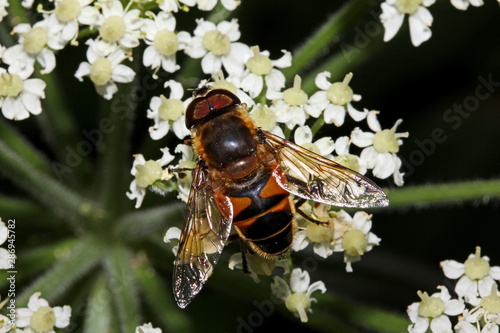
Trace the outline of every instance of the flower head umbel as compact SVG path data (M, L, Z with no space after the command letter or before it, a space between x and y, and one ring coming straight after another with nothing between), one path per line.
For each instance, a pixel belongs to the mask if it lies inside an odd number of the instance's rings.
M154 126L149 128L150 135L153 140L158 140L164 137L169 131L171 127L178 138L182 139L190 134L185 125L184 113L186 106L181 100L184 93L184 90L181 84L173 80L170 80L165 83L165 88L170 88L170 94L168 99L163 95L152 97L149 108L147 112L147 117L154 120Z
M44 91L46 86L45 82L38 78L28 79L21 77L18 73L4 70L6 69L0 67L0 107L4 116L8 119L17 120L22 120L28 118L30 114L38 115L42 111L40 99L45 97L45 93Z
M84 76L88 76L94 84L97 92L105 98L109 100L119 90L115 82L124 83L129 83L134 79L135 73L131 68L120 63L128 57L125 50L114 45L111 45L101 40L89 40L87 42L88 46L87 55L88 62L81 63L74 76L81 82Z
M463 300L452 299L446 287L442 286L438 286L439 292L435 293L430 296L425 292L418 291L417 293L421 300L410 305L407 310L408 315L412 323L408 328L409 333L425 333L430 328L431 332L452 332L452 327L450 319L448 316L455 316L461 314L465 307Z
M430 12L427 8L435 2L435 0L387 0L381 4L382 12L380 18L385 28L384 41L390 41L396 34L402 25L405 15L409 14L409 19L410 33L412 44L416 47L430 38L432 34L430 27L433 22L433 18Z
M270 100L279 97L278 92L285 87L285 75L281 72L273 67L284 68L291 66L291 54L287 51L283 51L284 55L279 60L270 60L268 51L263 51L261 52L258 46L253 46L252 49L253 55L247 60L246 65L247 68L243 74L241 83L242 89L249 92L250 96L254 98L260 95L265 83L267 88L266 93L266 98Z
M19 24L13 28L13 33L19 34L19 43L7 49L3 56L3 62L10 65L8 71L14 71L24 78L29 77L34 71L35 60L43 67L42 74L52 72L56 65L56 61L53 49L60 49L63 47L55 40L54 35L50 32L51 28L47 21L43 20L38 22L32 28L28 23Z
M491 267L489 263L489 258L486 256L481 257L481 248L477 246L475 254L471 254L467 260L463 264L453 260L446 260L440 263L445 276L451 279L459 279L455 288L455 292L469 303L476 306L480 304L481 298L490 294L491 293L491 289L496 280L500 280L500 266L495 266Z
M96 24L99 30L99 38L110 44L117 44L126 49L139 47L140 29L143 22L139 16L141 11L137 9L128 10L132 2L131 0L125 8L124 8L120 0L110 0L102 3L101 6L102 13L98 18Z
M300 251L312 243L314 252L321 257L326 258L334 252L344 252L344 260L347 272L353 272L352 263L359 261L362 255L372 249L374 245L379 245L380 239L370 231L372 224L370 215L362 211L356 212L352 218L345 210L336 211L330 210L330 206L323 204L315 204L311 211L310 205L302 205L300 208L306 215L319 222L317 223L307 220L297 215L298 224L300 229L297 233L295 241L293 245L293 250Z
M189 33L182 31L175 33L176 21L174 16L165 12L161 12L156 15L148 11L149 16L153 19L144 19L141 30L145 35L145 43L149 46L144 50L143 63L146 67L150 67L155 70L154 77L161 66L166 72L173 73L181 67L176 62L176 55L177 51L185 49L190 41L190 37Z
M37 292L30 297L27 308L23 308L17 309L16 318L16 327L23 328L23 332L28 333L54 333L54 327L60 328L64 328L69 325L69 321L71 316L71 307L67 305L63 306L50 307L47 301L40 297L41 293Z
M251 51L249 47L242 43L236 42L240 37L239 27L236 18L229 22L223 21L216 25L209 21L198 19L197 22L198 25L194 31L194 35L190 43L185 50L186 54L193 58L203 58L201 63L203 72L207 74L214 74L219 72L223 66L226 71L231 74L239 74L243 73L245 61L251 56Z
M151 185L157 180L159 180L166 176L162 167L171 162L175 158L169 152L168 147L161 150L164 155L158 160L148 160L147 162L142 154L138 154L133 157L135 157L131 171L131 175L136 176L130 185L130 191L126 193L127 197L131 200L136 200L136 208L140 207L145 196L147 187Z
M289 129L293 129L296 126L304 126L306 119L306 115L305 106L308 100L308 96L301 88L301 79L297 74L294 79L293 87L285 90L282 94L280 99L273 104L272 108L276 114L276 121L285 124Z
M465 333L474 333L478 332L483 333L495 333L499 331L500 325L500 294L498 290L498 285L494 283L491 289L490 294L482 298L479 306L476 306L471 309L466 309L463 313L457 325L454 327L456 332Z
M353 76L352 73L347 74L342 82L329 83L328 79L332 75L328 72L322 72L316 76L315 82L317 87L321 89L311 96L308 107L306 109L307 112L314 117L318 117L324 109L324 119L327 124L333 123L337 126L342 126L345 120L346 111L355 121L360 121L366 118L367 112L356 110L351 104L352 101L357 101L361 100L361 96L353 93L353 91L350 87L349 84Z
M401 139L409 136L408 132L402 133L396 133L397 126L401 124L402 120L398 120L391 129L382 130L381 126L377 119L378 111L370 111L367 117L367 121L370 128L375 133L369 132L364 132L357 127L351 132L351 139L354 144L359 147L364 148L359 157L366 163L368 169L372 169L373 175L378 178L385 179L392 175L394 179L395 184L399 186L403 186L403 174L399 171L402 164L401 160L396 154L399 150L399 146L403 144Z
M79 31L79 25L82 24L92 27L97 23L99 16L99 11L96 7L92 5L93 0L56 0L54 10L46 12L48 16L46 19L48 23L52 28L53 33L59 38L62 45L64 45L69 42L73 45L78 45L77 39Z
M271 290L275 297L285 301L287 309L299 317L302 322L308 322L307 312L312 312L311 306L313 302L316 302L316 299L311 297L312 293L318 290L323 293L326 292L326 287L322 281L317 281L311 284L309 275L307 271L303 271L299 268L295 268L291 273L289 283L276 275L271 286Z

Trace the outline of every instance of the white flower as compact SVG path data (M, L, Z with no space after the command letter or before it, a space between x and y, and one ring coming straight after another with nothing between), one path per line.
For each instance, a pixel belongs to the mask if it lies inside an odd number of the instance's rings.
M306 108L306 111L312 116L317 118L324 109L324 117L325 123L329 124L334 123L337 127L344 124L346 112L356 121L360 121L366 118L368 112L366 110L362 111L356 110L351 104L352 101L357 101L361 100L361 96L353 93L352 89L348 85L353 76L352 73L347 74L342 82L331 83L327 80L331 77L331 73L325 71L318 74L315 79L316 86L322 90L320 90L312 95Z
M33 4L34 0L23 0L21 3L21 4L24 8L31 9Z
M159 328L153 328L152 324L151 323L147 323L137 327L135 331L135 333L162 333L162 330Z
M168 13L173 12L177 12L180 8L187 11L188 7L193 7L198 4L198 9L205 11L210 11L217 5L217 0L160 0L160 6L159 4L160 9ZM241 4L241 0L221 0L221 4L228 10L231 11ZM184 4L181 6L180 4Z
M299 268L294 268L290 277L290 285L280 277L275 276L271 286L271 291L277 298L285 301L287 309L296 315L299 316L302 322L307 322L308 318L306 312L312 312L311 303L316 302L316 299L311 297L312 293L317 290L321 291L322 293L326 292L326 287L322 281L318 281L310 284L310 278L307 271L303 271Z
M62 307L59 306L55 307L50 307L47 301L43 298L39 298L41 294L40 292L36 292L30 297L27 308L23 308L17 309L16 316L16 327L24 328L23 332L28 333L54 333L54 327L60 328L64 328L69 325L69 321L71 316L71 307L66 305Z
M276 267L281 267L284 271L285 275L289 270L288 259L281 259L275 260L271 259L267 259L258 254L254 254L246 253L245 255L247 262L247 267L253 279L256 283L260 282L258 275L263 275L270 276L273 272ZM243 253L239 252L232 255L229 260L229 265L228 265L231 270L238 269L243 269L243 259L242 254Z
M33 73L35 60L44 68L41 72L43 74L52 72L56 65L55 53L46 46L51 46L52 50L59 43L54 41L54 35L50 33L48 22L44 20L38 22L32 27L28 24L19 24L13 28L13 32L19 34L19 43L7 49L3 56L3 61L9 65L9 71L18 73L23 79L28 77Z
M413 303L408 307L407 312L412 323L408 328L409 333L424 333L430 328L431 332L441 333L442 332L452 332L451 322L448 316L456 316L462 313L465 307L463 300L452 299L446 287L442 286L437 286L441 291L430 296L425 292L423 293L419 291L418 294L422 301Z
M12 269L11 265L9 261L9 253L7 249L2 247L1 249L0 247L0 269ZM9 230L5 224L5 223L1 221L1 217L0 219L0 245L2 245L7 239L9 234Z
M468 8L469 4L475 7L478 7L483 5L483 0L451 0L451 4L455 7L460 10L465 10Z
M353 272L352 263L359 261L362 255L372 249L375 245L379 245L381 239L371 232L372 222L371 220L372 216L363 211L359 211L354 214L352 218L346 212L340 211L345 214L338 215L334 228L340 229L338 232L344 231L341 241L338 241L333 244L333 250L337 252L344 251L344 261L346 264L346 272Z
M44 90L46 85L44 81L36 78L23 80L20 75L14 72L7 72L4 68L0 68L0 107L4 116L8 119L17 120L22 120L28 118L30 114L40 114L42 110L41 105L40 98L45 98Z
M349 150L351 142L350 138L346 136L338 137L335 143L335 151L337 155L333 160L340 164L364 175L366 173L367 169L366 161L360 159L359 156L349 153Z
M8 0L0 0L0 22L2 21L5 16L7 16L8 12L7 13L6 7L9 7L9 3Z
M408 137L408 132L402 133L396 133L397 126L403 121L399 119L391 129L382 130L376 116L379 111L370 111L367 117L367 121L370 129L376 133L368 132L364 132L357 127L351 132L351 139L354 144L359 147L364 148L360 155L360 159L366 163L368 169L372 169L373 175L378 178L384 179L392 175L396 185L403 186L403 174L399 171L402 164L401 160L396 155L402 142L401 138Z
M165 12L161 12L156 15L149 12L153 19L144 19L141 30L145 35L145 41L148 46L144 51L143 60L144 65L155 70L155 74L161 66L166 72L173 73L181 67L176 64L176 55L177 51L185 49L191 38L189 33L182 31L175 34L176 21L174 16Z
M333 212L330 216L330 206L323 204L314 205L314 209L307 203L297 208L306 215L317 221L324 223L323 225L307 220L303 216L296 214L297 222L299 229L292 245L292 249L297 252L306 248L309 244L314 243L313 251L322 258L328 258L334 251L334 243L341 238L346 229L342 223L342 216L350 217L345 211Z
M91 5L94 0L55 0L55 9L47 13L51 13L46 19L56 35L62 40L64 44L70 41L75 45L78 44L77 40L79 29L79 23L90 26L91 29L97 22L99 17L99 11L95 6Z
M7 317L2 315L0 315L0 333L4 333L11 332L12 326L11 320Z
M500 280L500 266L495 266L491 267L489 263L489 258L485 256L481 257L480 247L476 247L476 254L471 254L463 264L453 260L446 260L440 263L446 277L452 279L459 279L456 285L455 290L458 296L462 297L469 303L475 306L479 305L481 301L481 297L487 296L491 293L491 289L496 280Z
M120 63L128 57L124 49L109 44L100 40L89 40L85 43L89 45L87 52L87 56L88 62L81 63L74 76L80 81L83 81L83 76L89 76L91 80L95 85L97 92L105 98L109 100L119 90L115 82L124 83L131 82L135 76L135 72L130 68Z
M99 29L99 36L105 41L111 44L117 43L125 49L137 47L139 45L140 31L142 20L140 17L140 10L136 9L128 10L130 5L134 2L130 1L125 9L119 0L112 0L102 4L102 13L98 18L96 25Z
M126 193L127 197L131 200L136 200L135 208L139 208L141 205L146 193L146 188L154 183L156 180L161 179L165 176L162 168L171 162L175 158L170 153L168 148L164 148L159 150L161 150L163 154L161 158L155 161L151 160L146 161L143 155L141 154L134 155L134 160L130 175L136 176L129 186L130 191Z
M317 205L311 210L310 205L306 204L299 208L304 214L319 222L326 224L322 225L308 220L302 216L296 215L299 228L292 249L299 252L313 242L313 251L322 258L326 258L334 252L344 252L344 260L347 272L353 272L352 263L359 261L362 255L372 249L375 245L379 245L380 239L370 231L372 225L371 216L363 211L356 212L352 218L345 210L335 211L330 211L330 206L322 204Z
M173 80L170 80L165 83L165 88L170 87L171 91L170 95L168 99L163 95L152 97L149 108L147 112L147 117L154 120L155 124L149 129L150 135L153 140L158 140L164 137L169 131L171 125L172 125L174 132L179 139L182 139L190 134L185 125L185 120L184 113L186 106L181 100L184 93L184 90L181 84Z
M305 124L306 118L305 106L308 100L308 96L301 88L301 79L297 74L294 79L293 87L285 90L280 99L274 102L271 108L276 113L276 121L285 124L289 129L293 129L296 125L302 126Z
M432 34L430 27L433 22L433 17L427 8L435 2L435 0L387 0L381 4L382 12L380 18L385 28L384 41L388 41L392 39L399 30L403 22L405 15L408 14L409 18L410 33L412 44L416 47L430 38Z
M241 78L241 88L249 92L249 94L252 98L256 98L262 91L264 84L264 79L267 87L266 94L266 98L272 100L281 95L276 95L285 85L285 75L281 72L273 67L285 68L290 66L292 58L290 52L283 50L284 55L279 60L270 60L268 51L260 51L258 46L252 47L253 56L246 61L246 69Z
M310 127L306 125L307 126L300 126L295 130L294 135L294 142L299 145L317 154L329 159L333 159L333 155L331 154L334 150L335 146L334 142L331 137L324 137L317 140L313 143L312 141L313 135Z
M235 18L231 22L223 21L216 25L212 22L201 19L196 19L197 25L194 31L194 35L190 43L185 49L185 53L193 58L202 58L202 69L205 74L213 74L219 72L223 65L228 74L242 74L244 69L245 60L252 55L250 48L246 45L242 43L236 42L240 37L239 26Z
M284 136L283 132L280 126L277 125L276 116L275 112L270 108L265 105L257 104L251 109L250 116L256 126L262 128L262 129L270 132L283 138Z
M182 233L180 229L176 227L170 227L167 231L164 237L164 242L169 244L172 243L172 251L174 255L176 255L178 250L179 241Z

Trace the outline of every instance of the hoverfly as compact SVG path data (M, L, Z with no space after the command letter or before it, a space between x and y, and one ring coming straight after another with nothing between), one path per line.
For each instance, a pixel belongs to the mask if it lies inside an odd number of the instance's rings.
M175 262L173 277L174 296L180 308L185 308L198 293L213 271L233 226L242 241L242 252L244 256L246 245L254 252L266 258L272 259L284 254L290 249L296 228L294 217L296 209L290 194L299 197L301 203L309 200L337 206L366 208L388 206L386 194L372 181L358 173L273 134L256 127L247 112L247 107L236 95L225 89L212 89L206 86L194 91L193 98L186 111L186 127L192 131L191 144L198 157L188 201L187 213Z

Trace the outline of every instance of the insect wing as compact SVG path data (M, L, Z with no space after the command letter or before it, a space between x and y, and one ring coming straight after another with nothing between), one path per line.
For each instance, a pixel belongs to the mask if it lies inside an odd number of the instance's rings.
M279 185L289 192L302 198L336 206L366 208L387 206L389 202L384 192L374 182L360 174L335 162L314 153L287 140L265 131L260 130L259 134L263 140L265 147L277 157L287 178L284 182L281 177L277 177Z
M208 172L204 166L204 162L199 160L193 175L193 181L188 201L188 211L181 237L174 267L173 280L174 295L179 307L185 308L201 289L206 281L210 277L222 251L230 231L232 218L226 219L221 213L213 197L208 178Z

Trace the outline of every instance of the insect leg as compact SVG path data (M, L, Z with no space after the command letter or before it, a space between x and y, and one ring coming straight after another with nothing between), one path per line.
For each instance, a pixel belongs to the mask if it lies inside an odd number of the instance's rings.
M305 213L299 208L308 200L301 198L295 204L294 203L296 212L300 215L305 219L318 225L324 226L328 226L329 224L329 222L323 222L312 218Z
M248 268L248 265L246 255L246 242L244 239L240 238L241 250L242 255L243 273L248 274L250 274L250 272Z

